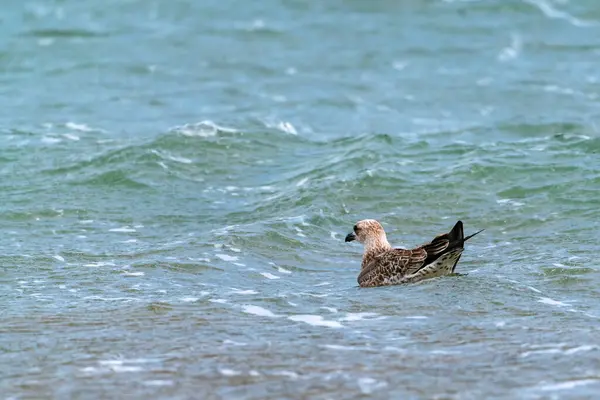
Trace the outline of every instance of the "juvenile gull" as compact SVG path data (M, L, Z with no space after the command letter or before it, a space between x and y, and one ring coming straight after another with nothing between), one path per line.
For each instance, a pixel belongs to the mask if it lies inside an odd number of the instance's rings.
M364 245L364 252L358 282L361 287L370 287L410 283L453 273L464 249L464 243L469 239L482 231L482 230L464 238L463 223L459 220L450 232L438 235L432 241L411 249L392 248L388 242L385 231L378 221L370 219L358 221L354 226L353 231L346 236L345 243L356 240Z

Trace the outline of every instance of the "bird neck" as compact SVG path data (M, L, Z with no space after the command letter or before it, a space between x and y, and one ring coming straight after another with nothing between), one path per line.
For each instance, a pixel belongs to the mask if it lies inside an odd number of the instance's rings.
M364 246L365 250L364 251L365 255L368 254L379 253L391 249L391 246L387 240L385 233L380 235L373 238L370 238L364 242Z

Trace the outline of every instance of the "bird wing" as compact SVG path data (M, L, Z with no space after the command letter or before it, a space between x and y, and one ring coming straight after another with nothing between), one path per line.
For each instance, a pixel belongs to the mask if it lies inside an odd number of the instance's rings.
M371 281L379 276L383 277L404 276L413 273L409 271L417 271L423 266L427 256L427 252L423 247L412 249L393 249L385 251L373 257L370 261L361 271L358 277L358 283Z

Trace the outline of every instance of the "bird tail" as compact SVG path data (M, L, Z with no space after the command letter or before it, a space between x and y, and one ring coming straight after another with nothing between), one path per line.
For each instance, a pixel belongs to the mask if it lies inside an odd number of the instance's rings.
M484 229L478 231L466 237L464 236L463 225L462 221L459 220L448 234L449 241L447 251L457 251L458 255L451 269L453 274L462 254L462 250L466 241L478 234L482 232Z
M459 220L448 234L449 244L448 248L458 247L462 247L466 241L470 239L483 231L484 229L478 231L466 237L464 236L463 225L462 221Z

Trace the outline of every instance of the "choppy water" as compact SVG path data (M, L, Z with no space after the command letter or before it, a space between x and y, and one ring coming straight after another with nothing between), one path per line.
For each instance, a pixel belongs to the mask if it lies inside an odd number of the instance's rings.
M1 263L0 392L3 398L140 398L201 399L500 398L593 398L600 389L600 268L597 260L600 199L600 132L600 13L595 1L304 1L28 1L5 4L2 17L0 145ZM469 273L408 286L371 289L357 288L361 247L342 242L355 221L366 217L382 220L394 245L418 245L463 219L468 233L485 228L468 246L456 271Z

